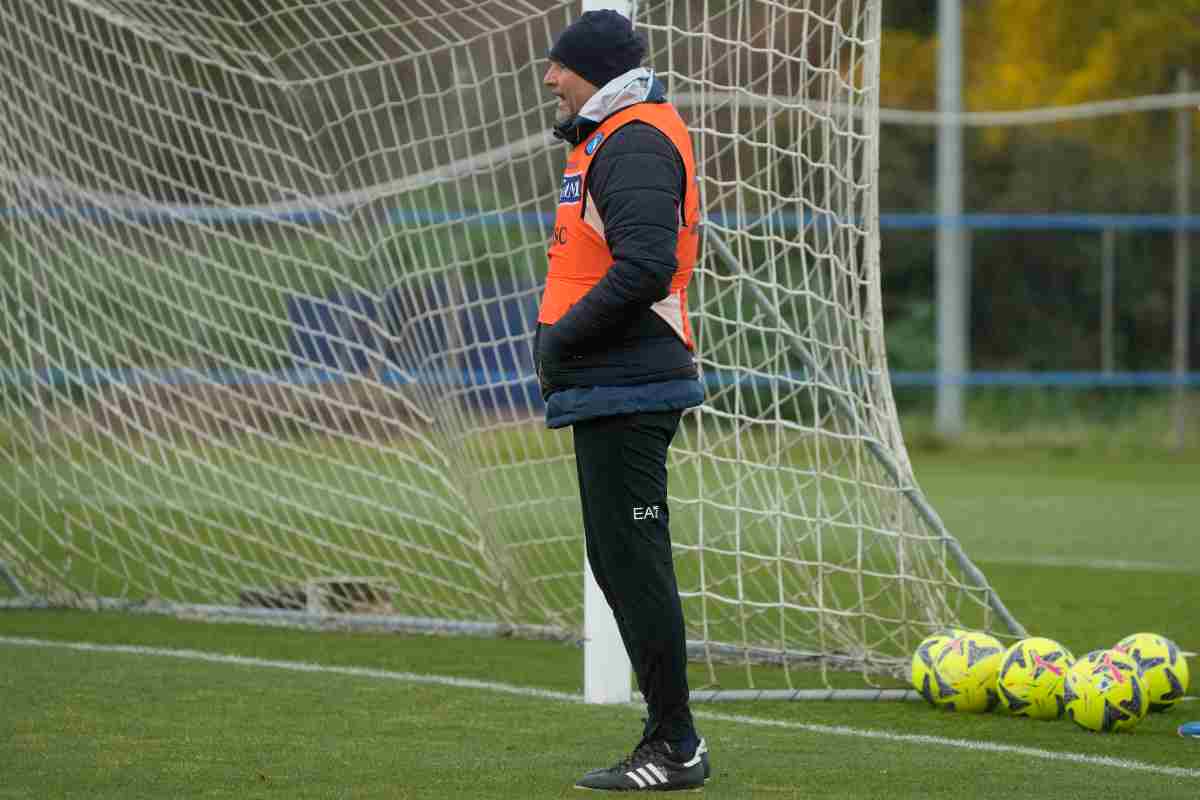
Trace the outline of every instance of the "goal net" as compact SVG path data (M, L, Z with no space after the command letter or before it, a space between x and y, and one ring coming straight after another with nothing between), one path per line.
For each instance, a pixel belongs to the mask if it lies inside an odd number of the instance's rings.
M0 0L0 14L0 524L0 595L6 601L196 610L245 618L311 620L580 637L583 543L570 433L546 431L529 351L564 149L549 136L554 102L540 84L552 38L580 12L577 3L552 0L341 0L175 3L134 0ZM702 257L689 296L707 403L687 414L670 459L670 500L676 563L693 656L707 662L711 688L727 689L731 661L744 689L794 691L834 666L873 676L901 673L917 640L948 624L1021 632L919 491L905 452L883 357L877 200L879 0L648 0L633 8L656 70L693 131L704 211Z

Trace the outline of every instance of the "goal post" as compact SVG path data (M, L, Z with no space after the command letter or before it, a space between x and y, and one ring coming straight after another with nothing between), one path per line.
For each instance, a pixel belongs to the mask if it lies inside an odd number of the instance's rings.
M585 702L603 704L628 702L633 693L632 667L626 651L614 616L588 564L585 547L583 596L584 600L584 686L583 690ZM633 0L581 0L581 12L606 9L614 10L629 18L633 18Z
M548 0L427 0L419 6L374 0L163 5L81 0L11 0L0 12L0 311L0 576L20 603L182 610L218 617L584 640L584 698L595 703L629 700L632 674L603 597L588 581L570 434L546 430L530 348L564 149L549 136L554 104L540 83L552 37L587 7L617 7L648 37L650 62L692 130L704 211L702 253L688 296L706 402L686 414L669 456L672 535L691 658L704 666L696 698L893 696L917 641L949 624L1017 635L1024 633L921 493L909 463L888 377L880 294L878 192L880 0L641 0L630 4ZM861 676L852 690L834 672Z

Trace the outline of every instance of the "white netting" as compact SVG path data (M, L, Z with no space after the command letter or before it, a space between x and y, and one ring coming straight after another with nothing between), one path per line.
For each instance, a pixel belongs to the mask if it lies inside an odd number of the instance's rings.
M554 0L344 0L203 4L102 0L1 0L0 10L0 209L3 398L0 560L19 584L48 595L229 606L313 606L318 586L339 610L578 631L581 618L581 530L569 434L544 431L529 349L563 149L548 137L554 103L540 86L549 42L579 9ZM706 216L704 258L689 296L709 402L689 416L672 455L672 526L690 637L712 656L791 664L812 655L869 667L897 667L930 628L957 620L991 628L994 599L914 487L888 387L880 309L876 186L879 0L661 0L638 4L635 23L648 34L652 61L694 131Z

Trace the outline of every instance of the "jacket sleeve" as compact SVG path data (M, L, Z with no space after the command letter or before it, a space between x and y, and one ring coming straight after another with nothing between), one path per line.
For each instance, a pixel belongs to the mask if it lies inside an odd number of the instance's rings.
M547 356L589 350L608 339L649 306L666 297L677 265L676 252L684 177L683 163L670 139L650 125L636 122L620 127L604 145L589 168L587 194L604 224L604 237L615 261L602 279L554 325L542 331Z

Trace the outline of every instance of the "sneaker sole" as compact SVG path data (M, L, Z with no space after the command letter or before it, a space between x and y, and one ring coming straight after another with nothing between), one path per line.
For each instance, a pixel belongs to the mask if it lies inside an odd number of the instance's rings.
M572 787L576 790L611 793L623 793L656 792L666 792L679 793L690 792L695 793L703 791L710 778L704 778L704 785L694 787L675 789L658 788L636 789L623 790L613 789L604 789L582 786L577 784Z
M603 789L574 785L573 789L584 791L624 794L629 793L655 792L666 793L699 793L704 791L704 786L695 787L680 789L637 789L625 790Z

